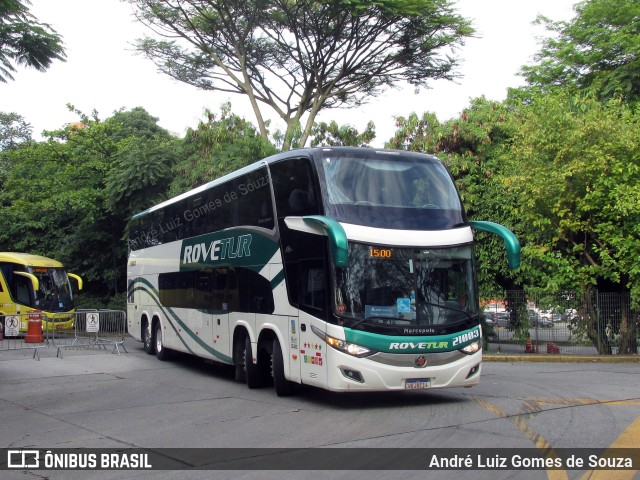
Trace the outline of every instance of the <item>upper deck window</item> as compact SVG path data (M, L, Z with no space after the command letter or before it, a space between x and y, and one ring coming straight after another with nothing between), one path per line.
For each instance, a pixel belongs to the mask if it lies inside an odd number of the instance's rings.
M380 152L365 149L352 155L341 152L335 154L329 150L318 161L325 209L328 214L343 222L383 228L418 230L431 230L453 228L464 223L464 213L454 182L445 168L436 158L425 155Z

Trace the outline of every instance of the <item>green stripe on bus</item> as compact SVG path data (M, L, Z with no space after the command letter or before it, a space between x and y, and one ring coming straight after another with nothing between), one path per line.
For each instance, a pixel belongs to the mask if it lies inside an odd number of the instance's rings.
M173 329L177 334L177 330L172 323L171 318L199 345L206 351L217 358L226 363L232 364L232 359L218 351L209 345L190 329L187 326L184 322L171 308L162 306L158 299L158 292L146 279L138 277L135 281L139 282L147 286L149 290L147 292L162 311ZM190 353L195 354L191 348L186 344L179 334L178 337L188 350ZM145 291L145 288L133 288ZM168 311L170 315L166 315Z
M140 283L146 284L148 288L141 286L135 286L132 290L133 292L137 291L141 291L149 295L160 309L164 315L168 318L167 309L160 304L157 297L157 293L154 288L150 285L148 281L138 278L134 282L140 281ZM181 342L190 354L196 354L185 341L180 337L178 337ZM170 321L168 321L169 325L177 335L177 330L174 324ZM169 312L173 315L174 315L174 312Z
M457 350L466 346L476 341L480 340L480 330L478 326L461 332L446 335L414 336L391 336L378 334L345 328L345 341L382 352L391 353L413 353L417 354L443 352Z
M271 287L273 291L284 279L285 278L284 269L274 276L274 277L271 281Z

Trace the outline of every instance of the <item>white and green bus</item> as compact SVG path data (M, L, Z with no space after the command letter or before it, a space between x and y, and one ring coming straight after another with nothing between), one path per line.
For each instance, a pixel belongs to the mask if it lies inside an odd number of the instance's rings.
M429 155L399 151L341 147L301 149L272 156L143 211L132 218L129 235L128 284L128 332L143 343L146 351L165 361L174 350L235 366L236 378L254 388L274 384L277 395L291 395L297 383L337 391L377 391L474 386L479 382L482 358L480 316L473 248L473 229L500 234L507 248L507 260L513 269L519 264L520 245L508 229L491 222L469 222L452 179L440 161Z

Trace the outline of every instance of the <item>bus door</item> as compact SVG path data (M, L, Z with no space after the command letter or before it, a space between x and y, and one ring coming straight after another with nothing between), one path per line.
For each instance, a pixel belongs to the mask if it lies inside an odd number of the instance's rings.
M230 312L237 311L237 280L234 270L230 268L217 268L212 271L210 289L211 295L210 299L211 311L207 321L208 337L205 355L210 358L215 357L219 360L225 361L230 356L229 349L229 318Z
M327 385L327 359L326 344L314 331L326 332L327 278L326 265L324 259L310 259L298 262L299 277L299 301L300 309L299 324L300 374L303 383L313 385Z
M292 369L296 370L292 376L299 372L303 383L313 385L326 386L327 371L326 360L326 344L312 331L311 325L325 332L328 308L327 237L317 232L310 232L305 229L292 229L287 226L286 219L291 217L299 219L305 216L322 214L319 189L316 173L309 158L293 157L269 165L275 200L284 266L287 294L290 305L298 309L299 313L297 328L291 323L296 319L289 318L289 332L291 344L295 345L293 338L298 337L298 358L294 360L295 350L292 345L289 362Z

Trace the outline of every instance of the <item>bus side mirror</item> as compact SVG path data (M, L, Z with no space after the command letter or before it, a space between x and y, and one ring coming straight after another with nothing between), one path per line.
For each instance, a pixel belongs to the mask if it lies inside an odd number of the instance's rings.
M74 279L77 283L78 289L80 292L83 288L83 281L81 277L75 274L71 273L67 273L67 276Z
M29 279L32 285L34 293L35 291L36 293L39 289L39 281L37 277L31 273L18 271L14 271L14 274L18 275L23 276Z
M295 217L293 216L284 218L286 225L291 229L304 232L327 236L328 238L332 263L336 267L341 268L348 267L348 241L346 233L340 223L331 217L320 215L309 215L311 216Z
M486 221L471 221L470 224L473 230L483 231L495 234L499 236L503 239L507 252L507 258L509 269L514 270L520 266L521 256L521 246L516 236L507 228L497 223Z

